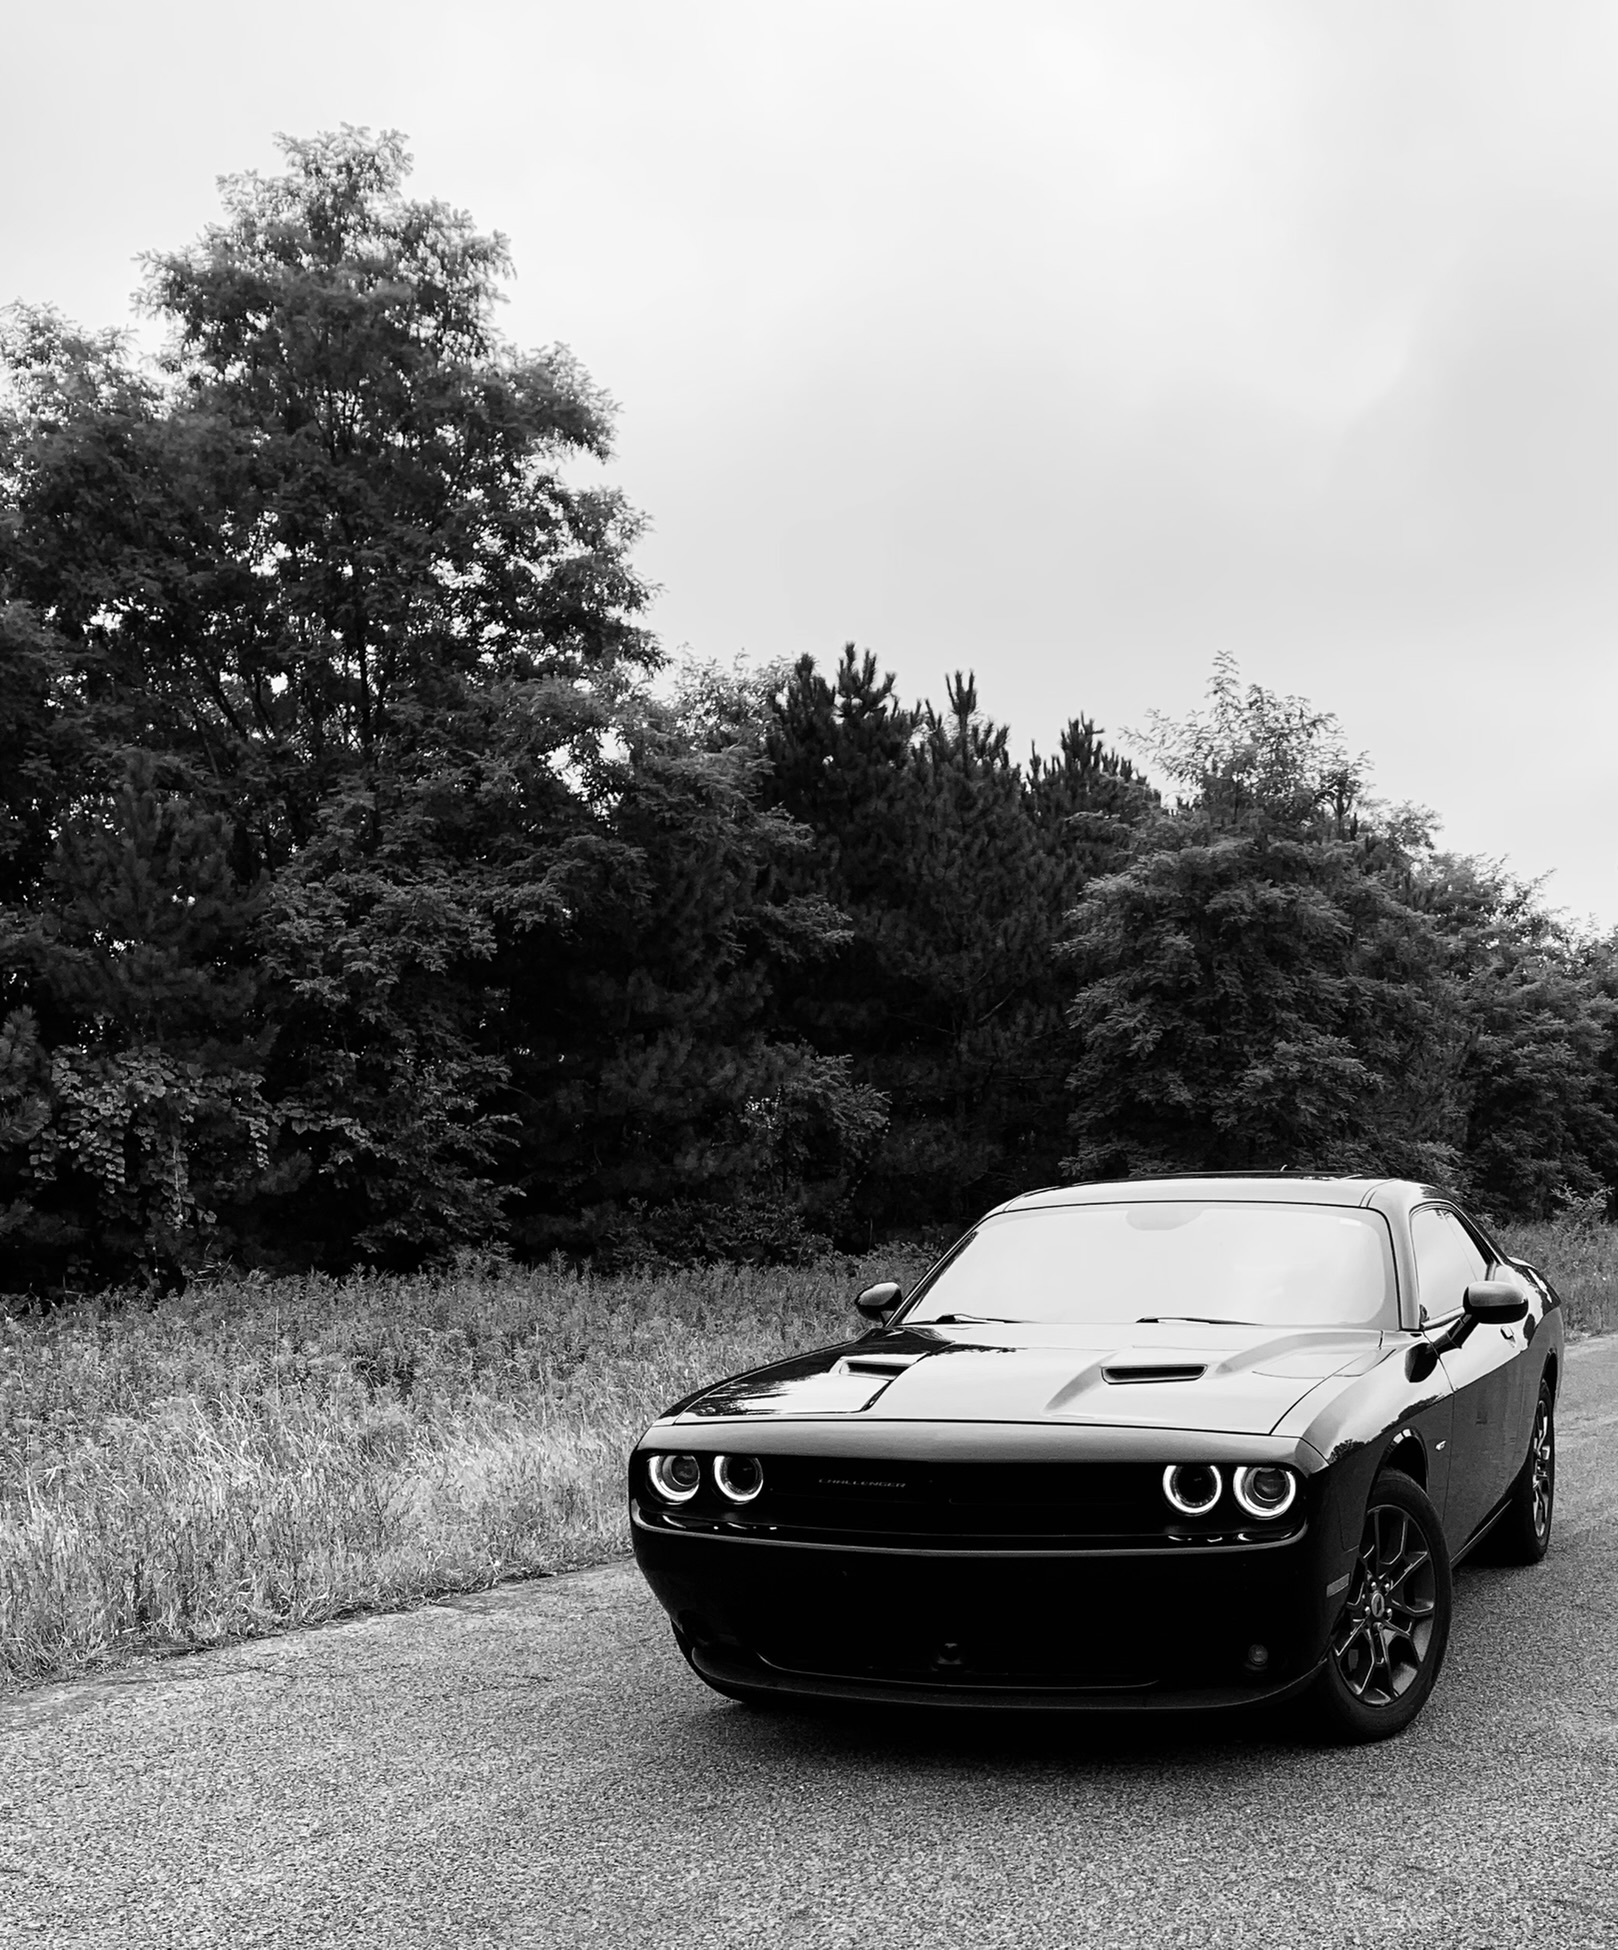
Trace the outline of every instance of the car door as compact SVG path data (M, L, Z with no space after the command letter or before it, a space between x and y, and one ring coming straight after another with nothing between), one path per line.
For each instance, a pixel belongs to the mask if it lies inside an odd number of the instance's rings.
M1445 1349L1440 1360L1454 1392L1450 1464L1443 1517L1452 1549L1462 1545L1505 1493L1518 1462L1511 1394L1520 1334L1480 1322L1458 1346ZM1436 1203L1415 1209L1411 1221L1421 1327L1433 1341L1459 1321L1466 1286L1489 1277L1490 1256L1454 1207Z

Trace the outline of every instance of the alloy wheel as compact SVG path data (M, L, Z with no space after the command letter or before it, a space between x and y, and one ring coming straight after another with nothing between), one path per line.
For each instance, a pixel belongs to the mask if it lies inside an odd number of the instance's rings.
M1345 1605L1332 1639L1331 1656L1348 1693L1368 1707L1388 1707L1402 1698L1419 1679L1431 1648L1435 1626L1438 1582L1432 1551L1420 1524L1406 1511L1390 1503L1370 1506Z
M1530 1454L1530 1465L1532 1488L1532 1520L1536 1538L1543 1540L1549 1530L1554 1496L1555 1461L1554 1430L1549 1402L1542 1396L1537 1407Z

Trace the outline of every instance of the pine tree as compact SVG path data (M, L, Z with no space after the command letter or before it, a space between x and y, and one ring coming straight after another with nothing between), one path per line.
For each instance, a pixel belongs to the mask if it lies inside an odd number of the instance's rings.
M1121 830L1151 799L1143 786L1082 719L1067 729L1058 759L1022 770L1010 757L1006 731L981 715L974 677L958 672L946 681L946 710L901 707L889 676L849 645L830 684L805 659L779 695L768 743L774 801L811 829L817 845L802 871L849 920L852 937L830 965L785 992L788 1017L821 1051L849 1053L855 1075L881 1091L891 1105L889 1128L858 1191L851 1239L894 1227L957 1225L999 1197L1054 1174L1063 1144L1067 1042L1062 1016L1066 989L1055 951L1065 914L1097 865L1116 856Z
M809 837L782 813L759 806L760 751L756 725L723 718L709 674L698 673L673 708L646 703L626 725L628 751L597 783L603 814L594 869L578 878L570 910L514 940L498 965L522 1161L513 1236L529 1252L556 1248L674 1257L786 1257L824 1243L850 1182L886 1122L881 1096L853 1078L845 1055L818 1053L775 1022L774 988L795 969L818 970L847 934L823 897L787 885Z

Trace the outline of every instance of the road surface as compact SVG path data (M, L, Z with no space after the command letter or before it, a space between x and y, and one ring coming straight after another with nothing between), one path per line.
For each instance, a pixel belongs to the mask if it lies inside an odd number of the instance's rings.
M709 1695L683 1668L657 1610L626 1564L30 1692L0 1703L0 1945L140 1946L624 1946L624 1950L1037 1946L1457 1950L1618 1944L1618 1339L1574 1348L1561 1400L1559 1509L1551 1556L1538 1570L1462 1569L1449 1660L1428 1711L1402 1739L1357 1751L1315 1747L1288 1720L1099 1724L752 1712Z

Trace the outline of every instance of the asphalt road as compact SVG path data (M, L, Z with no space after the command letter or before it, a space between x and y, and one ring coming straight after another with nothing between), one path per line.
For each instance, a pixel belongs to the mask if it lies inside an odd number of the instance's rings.
M573 1946L737 1950L742 1946L1084 1946L1237 1946L1258 1950L1370 1945L1462 1950L1618 1945L1618 1340L1576 1347L1562 1396L1558 1533L1537 1570L1462 1569L1449 1662L1424 1717L1401 1740L1355 1751L1314 1747L1289 1721L1007 1722L868 1714L757 1714L709 1695L681 1665L659 1614L627 1564L133 1670L108 1681L43 1689L0 1703L0 1945Z

